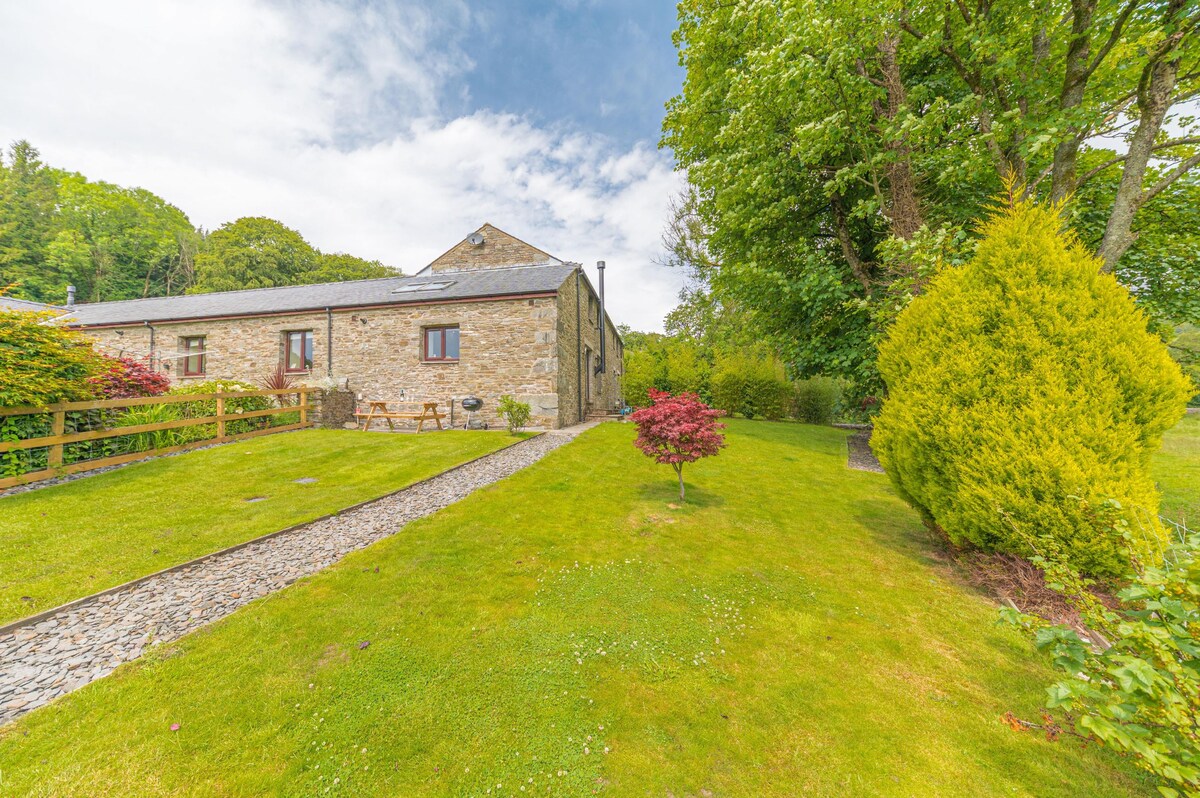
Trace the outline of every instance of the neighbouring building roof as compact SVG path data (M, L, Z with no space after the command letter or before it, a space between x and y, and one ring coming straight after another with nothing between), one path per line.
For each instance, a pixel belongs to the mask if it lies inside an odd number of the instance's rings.
M5 296L0 296L0 309L7 310L40 311L61 310L61 307Z
M252 316L286 312L316 311L366 306L397 305L555 292L577 266L556 261L548 264L510 266L460 271L422 272L414 276L271 288L82 304L77 304L67 319L72 326L114 325L234 316Z

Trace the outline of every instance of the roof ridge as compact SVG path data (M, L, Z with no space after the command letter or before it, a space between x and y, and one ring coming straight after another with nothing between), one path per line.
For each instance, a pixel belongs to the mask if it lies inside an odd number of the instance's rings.
M563 266L578 265L552 257L552 261L538 263L520 264L502 266L455 269L446 269L436 272L431 272L431 275L460 274L469 273L486 273L518 269L545 268L556 266Z
M155 300L176 299L188 297L197 297L226 296L234 294L245 294L250 293L321 286L342 285L356 283L377 282L400 279L408 279L416 275L398 274L390 277L372 278L367 278L319 283L307 283L291 285L267 286L258 288L238 289L227 291L206 292L194 294L185 293L173 295L84 303L77 303L76 307L94 307L100 305L112 305Z
M53 304L4 295L0 295L0 301L7 302L15 302L47 308L62 308L62 306Z

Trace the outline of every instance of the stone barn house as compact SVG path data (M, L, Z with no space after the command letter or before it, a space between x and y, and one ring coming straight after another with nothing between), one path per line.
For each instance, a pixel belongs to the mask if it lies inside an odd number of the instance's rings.
M532 405L532 425L551 428L571 425L591 415L611 412L621 405L622 340L602 306L601 297L578 264L565 262L487 224L413 276L72 305L65 322L90 334L108 354L146 358L178 384L216 379L232 379L257 384L281 364L303 384L345 383L360 401L439 402L439 410L448 409L452 401L475 395L485 402L484 415L493 423L500 396L507 394Z

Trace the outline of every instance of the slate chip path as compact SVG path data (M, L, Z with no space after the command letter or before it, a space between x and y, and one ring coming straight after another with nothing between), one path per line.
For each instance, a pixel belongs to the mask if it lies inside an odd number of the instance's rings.
M872 431L868 429L857 432L847 438L848 456L848 467L852 469L880 473L885 473L883 468L870 447L870 443Z
M139 658L147 646L171 641L227 615L247 603L330 566L348 554L398 532L407 523L429 515L536 462L552 450L565 444L590 424L538 436L361 507L237 549L221 553L186 568L166 573L66 608L52 616L0 634L0 725L108 674L121 664Z

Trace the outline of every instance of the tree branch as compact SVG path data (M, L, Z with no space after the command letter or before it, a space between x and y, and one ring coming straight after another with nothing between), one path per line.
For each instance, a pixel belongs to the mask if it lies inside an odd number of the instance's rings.
M835 234L841 246L842 253L855 277L865 289L869 291L871 285L867 265L858 254L850 234L847 215L840 194L834 193L830 199L830 206L833 213Z
M1200 163L1200 152L1183 161L1172 171L1140 196L1137 202L1139 206L1145 203L1164 190L1195 166Z
M1111 159L1085 173L1077 182L1077 186L1081 186L1097 174L1112 166L1125 161L1128 156L1122 155ZM1185 137L1164 142L1151 148L1152 152L1190 144L1200 144L1200 137Z
M1104 60L1120 38L1124 27L1133 12L1142 0L1129 0L1118 16L1108 39L1079 78L1086 81L1091 76Z

